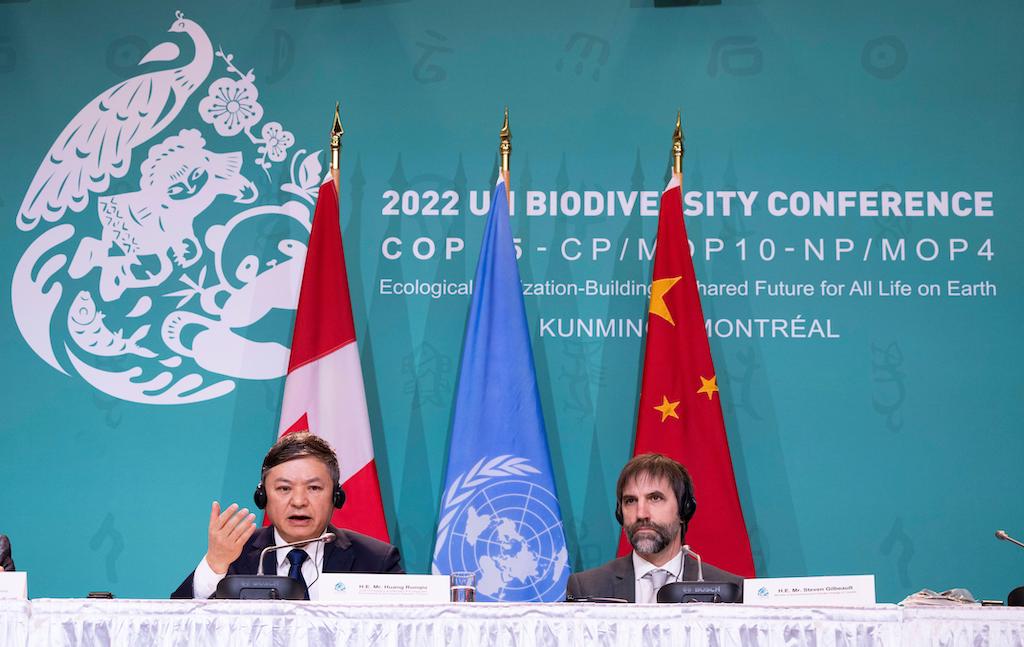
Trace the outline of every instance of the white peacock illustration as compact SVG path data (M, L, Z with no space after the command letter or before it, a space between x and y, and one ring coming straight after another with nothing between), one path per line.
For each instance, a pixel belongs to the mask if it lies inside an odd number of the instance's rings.
M183 48L174 42L161 42L139 61L140 73L100 93L71 119L46 153L27 190L17 216L17 228L33 236L16 267L12 281L12 304L19 331L35 353L55 369L69 375L72 370L95 388L121 400L153 404L185 404L217 398L233 390L238 379L267 380L285 375L289 350L285 343L254 331L273 313L295 310L313 204L323 171L318 153L293 152L287 180L276 186L270 170L288 159L295 138L277 121L264 122L253 70L244 72L234 65L234 55L213 48L204 28L178 11L169 31L192 51L181 62ZM270 185L270 194L292 194L281 204L258 204L257 180ZM217 63L224 66L225 74L205 85ZM231 139L244 134L240 149ZM205 87L206 97L192 100Z

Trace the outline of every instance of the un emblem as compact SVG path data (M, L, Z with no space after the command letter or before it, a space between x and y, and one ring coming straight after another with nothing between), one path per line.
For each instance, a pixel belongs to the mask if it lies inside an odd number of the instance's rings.
M504 455L482 459L466 472L459 475L445 493L434 557L434 573L475 572L477 580L477 601L552 601L562 599L566 584L568 559L558 502L539 470L532 466L526 458Z

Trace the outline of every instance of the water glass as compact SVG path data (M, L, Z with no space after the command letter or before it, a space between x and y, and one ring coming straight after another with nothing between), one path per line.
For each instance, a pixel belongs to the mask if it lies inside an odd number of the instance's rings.
M450 576L450 589L452 602L475 602L475 573L471 572L453 572Z

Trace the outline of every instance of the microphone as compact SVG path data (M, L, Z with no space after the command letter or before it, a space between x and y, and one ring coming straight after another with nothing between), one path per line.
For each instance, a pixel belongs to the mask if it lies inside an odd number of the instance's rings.
M268 552L284 548L303 546L318 542L331 542L336 539L336 535L331 532L326 532L319 537L283 544L270 546L263 549L259 556L257 576L264 576L264 557Z
M683 544L682 550L687 554L693 557L697 561L698 573L697 582L703 582L704 580L702 566L702 560L700 556L689 547L691 546Z
M657 591L656 598L658 603L678 603L701 602L720 603L718 602L734 603L742 601L742 591L737 583L725 581L705 581L703 575L702 558L687 545L683 545L680 550L696 559L698 569L696 581L679 581L667 583Z
M1011 590L1007 598L1007 605L1015 607L1024 607L1024 585ZM1024 549L1024 543L1021 542L1011 537L1003 530L996 530L995 537L1000 540L1010 542Z
M1011 542L1019 547L1024 548L1024 543L1021 542L1011 537L1003 530L997 530L995 533L995 537L1001 540Z
M217 586L214 596L219 599L277 599L308 600L308 588L296 580L286 576L272 575L265 575L263 565L264 557L269 551L321 542L330 542L336 539L335 533L326 532L317 537L268 547L260 551L257 575L228 575L221 579Z

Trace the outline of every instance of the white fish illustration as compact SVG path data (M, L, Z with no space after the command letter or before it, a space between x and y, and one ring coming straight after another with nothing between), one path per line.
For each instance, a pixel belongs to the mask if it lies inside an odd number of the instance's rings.
M131 354L146 358L156 357L155 353L137 344L148 334L150 328L148 324L141 327L126 340L121 330L112 333L103 322L105 315L97 310L95 303L89 291L80 291L68 311L68 327L71 337L80 348L96 356L118 356Z

